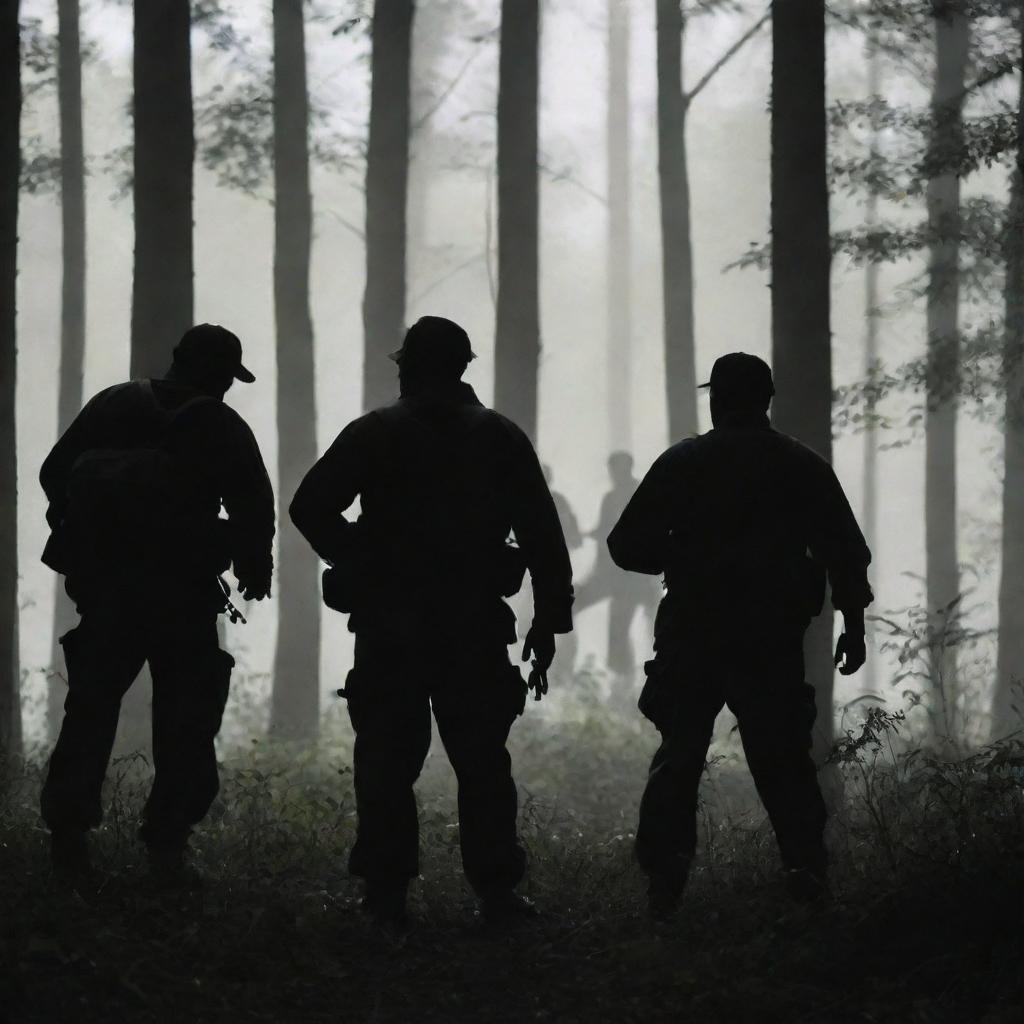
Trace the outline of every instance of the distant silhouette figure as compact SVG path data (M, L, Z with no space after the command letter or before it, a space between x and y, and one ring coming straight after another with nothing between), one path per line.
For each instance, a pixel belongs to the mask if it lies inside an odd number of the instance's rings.
M397 354L401 398L350 423L303 480L289 509L294 523L332 568L324 576L324 598L334 608L351 612L350 628L356 635L355 662L344 689L356 738L354 756L359 833L348 866L368 883L364 908L380 923L399 926L404 919L407 883L419 873L417 815L413 787L430 747L431 707L459 785L459 827L464 870L488 919L527 911L529 904L513 892L524 871L525 856L516 835L517 796L505 743L513 720L523 711L527 688L506 650L516 640L515 617L502 598L518 591L526 565L532 576L535 616L524 643L523 659L535 657L530 683L538 700L547 687L546 673L555 652L554 634L571 631L571 569L559 519L531 443L515 424L481 405L470 386L459 380L473 356L465 330L447 319L426 316L410 328ZM362 512L354 524L342 515L359 496ZM505 543L512 531L519 549Z
M644 577L624 575L617 571L605 545L605 541L628 503L638 484L633 474L633 457L626 451L616 451L609 456L608 466L612 487L602 500L598 524L588 536L596 538L598 542L597 554L591 575L578 586L575 608L578 612L605 599L609 599L608 642L608 667L626 689L631 689L637 658L629 634L637 611L642 608L652 614L660 596L660 589L656 582Z
M735 713L750 769L775 831L793 894L810 898L824 891L827 863L823 837L826 812L809 752L815 712L813 689L804 682L802 637L812 617L821 610L827 571L835 607L844 614L844 629L836 654L841 673L853 674L864 662L864 609L872 599L866 573L871 556L832 467L812 450L769 427L767 411L774 388L770 368L757 357L734 352L715 361L710 382L713 431L670 447L652 466L609 537L608 548L617 565L634 572L666 575L667 593L658 611L655 627L655 657L648 665L640 709L660 730L663 744L655 754L641 805L636 847L639 863L650 878L651 911L656 917L670 914L678 904L695 850L697 793L716 716L725 704Z
M51 832L54 867L61 872L87 873L90 867L86 832L102 821L101 788L115 736L122 698L148 660L153 680L153 752L155 777L140 830L154 873L169 883L189 879L185 853L191 827L203 818L219 789L214 743L227 697L233 659L218 646L217 614L231 607L220 574L232 564L244 598L259 600L270 594L275 499L255 438L243 419L221 400L234 380L255 380L242 364L239 338L222 327L205 324L188 329L174 350L172 366L164 379L140 380L113 386L94 396L59 440L41 466L40 479L49 502L47 518L52 531L42 560L66 578L66 588L82 615L79 625L62 638L69 686L65 715L42 794L42 814Z

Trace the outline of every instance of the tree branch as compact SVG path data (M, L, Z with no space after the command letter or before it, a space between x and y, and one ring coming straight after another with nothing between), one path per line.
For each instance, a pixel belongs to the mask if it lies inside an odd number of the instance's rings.
M410 135L414 135L437 113L457 87L481 52L479 48L473 51L458 72L438 96L435 101L413 124L410 131Z
M740 50L747 42L753 38L770 19L772 13L768 9L759 20L731 45L709 69L690 91L684 94L684 101L688 104L692 103L695 98L709 83L713 78Z

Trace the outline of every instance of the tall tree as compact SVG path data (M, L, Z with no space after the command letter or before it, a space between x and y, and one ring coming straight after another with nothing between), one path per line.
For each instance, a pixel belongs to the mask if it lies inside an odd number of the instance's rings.
M372 30L371 99L366 174L366 280L363 304L364 341L363 406L370 409L389 401L395 394L395 372L385 355L399 347L404 326L406 297L406 239L410 112L410 72L414 0L375 0Z
M274 0L274 161L275 223L274 288L277 341L278 478L280 499L286 503L296 491L303 472L316 458L314 341L309 302L309 282L312 229L309 154L309 105L307 87L303 0ZM319 712L320 603L318 585L318 559L285 515L279 515L278 632L274 669L270 724L272 733L290 738L311 738L317 733Z
M193 314L193 177L194 133L191 82L190 0L134 0L134 167L133 184L135 243L131 323L131 373L134 378L162 374L167 368L171 348L191 322Z
M1020 691L1024 676L1024 143L1024 58L1022 54L1017 116L1017 141L1004 239L1006 266L1003 371L1006 389L1004 434L1005 440L1002 523L1001 574L998 601L999 617L997 679L992 712L993 739L1020 729L1024 716L1024 694ZM1016 8L1024 55L1024 6L1024 2Z
M606 289L608 308L608 389L609 439L611 448L630 450L632 446L631 411L632 313L632 274L630 97L629 65L630 57L630 15L626 0L608 0L608 42L607 159L608 204L607 277Z
M62 269L61 330L57 427L59 436L69 427L82 405L85 334L86 228L84 151L82 108L82 63L79 21L80 0L58 0L58 98L60 141L60 188L62 223ZM74 623L75 611L59 580L56 589L50 680L48 690L48 720L51 736L55 737L59 727L61 706L65 688L59 668L63 661L58 640Z
M684 91L683 60L686 20L680 0L657 0L656 38L658 95L657 104L662 265L665 364L669 435L672 441L698 431L695 355L694 268L686 129L690 106L712 79L768 21L768 12L728 47L689 91Z
M832 371L830 317L830 280L831 264L826 149L825 0L773 0L771 113L772 359L778 391L771 410L775 427L796 437L832 461ZM816 691L819 716L814 738L818 757L831 747L833 724L832 614L828 610L812 623L805 645L808 677Z
M495 351L495 407L515 421L532 439L536 440L540 346L539 267L538 99L540 10L538 0L502 0L497 113L498 236L498 278Z
M16 297L18 201L21 165L20 152L20 123L21 103L19 9L18 0L0 0L0 492L3 496L0 506L0 760L20 752L21 726L19 690L18 613L16 398Z
M874 551L877 540L877 505L878 441L875 420L875 400L870 396L866 402L863 447L862 488L863 498L862 528L869 547ZM865 377L870 379L879 358L879 282L880 266L872 259L865 268L865 334L864 355ZM869 33L868 46L868 99L880 96L880 57L877 46ZM866 197L865 219L865 231L870 232L878 226L878 189L870 186ZM873 692L876 684L875 659L870 641L867 660L864 669L864 690ZM878 127L874 122L871 127L871 137L869 162L874 163L878 156ZM871 637L871 624L867 623L869 641Z
M930 247L928 263L925 446L926 601L934 618L933 671L939 673L946 693L955 690L955 651L942 647L943 610L949 608L959 595L956 468L957 398L960 354L959 321L961 209L959 171L941 169L928 179L926 193ZM963 10L963 0L931 0L935 29L935 74L932 97L931 165L943 168L942 154L959 147L963 132L962 114L968 46L968 23Z

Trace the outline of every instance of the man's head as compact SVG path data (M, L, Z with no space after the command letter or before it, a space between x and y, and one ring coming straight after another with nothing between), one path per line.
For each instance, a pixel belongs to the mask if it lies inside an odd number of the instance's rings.
M629 452L623 451L615 451L608 458L608 467L611 480L615 485L622 486L632 483L632 473L634 462L633 456Z
M203 391L216 397L223 397L235 379L248 383L253 382L256 378L242 363L242 346L239 338L222 326L204 323L188 328L173 351L173 370L175 375Z
M733 352L720 357L714 363L709 381L700 387L710 389L712 421L718 424L724 417L760 415L766 414L775 390L771 370L767 363L755 356L741 352Z
M461 326L446 318L434 316L424 316L408 329L401 348L389 356L398 364L400 381L407 382L411 380L420 381L454 382L461 378L471 360L475 357L467 333Z

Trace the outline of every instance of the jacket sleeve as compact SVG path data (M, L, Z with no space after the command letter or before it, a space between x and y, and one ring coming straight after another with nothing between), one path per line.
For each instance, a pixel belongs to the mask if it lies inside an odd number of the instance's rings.
M302 480L290 504L289 513L293 523L323 560L333 565L342 561L353 538L354 524L346 520L344 515L362 491L369 477L379 445L370 417L363 417L347 426Z
M67 491L72 468L79 457L87 451L106 443L97 430L97 419L101 416L100 409L119 386L115 386L97 394L84 406L61 437L57 441L41 465L39 476L40 482L48 501L46 519L51 529L56 529L63 520L67 507Z
M524 434L516 437L517 449L512 528L530 571L534 601L534 625L555 633L568 633L573 627L571 610L573 601L572 570L559 516L534 448Z
M842 611L861 611L874 600L867 576L867 569L871 561L871 554L841 485L832 467L822 460L819 465L814 488L809 501L809 546L812 556L826 567L830 583L833 606Z
M244 420L225 406L231 425L231 449L225 462L222 478L222 502L228 517L231 540L231 554L235 574L242 583L262 581L269 582L273 566L273 540L275 533L275 499L271 483L255 436Z
M608 550L614 562L622 569L657 576L665 572L670 540L669 510L671 506L668 493L668 476L664 454L654 464L643 479L607 538Z

